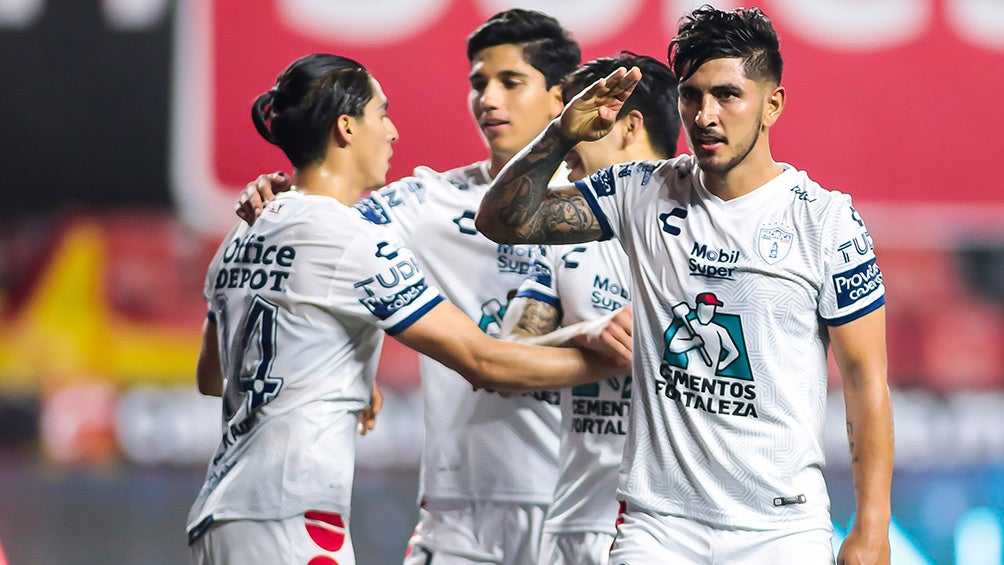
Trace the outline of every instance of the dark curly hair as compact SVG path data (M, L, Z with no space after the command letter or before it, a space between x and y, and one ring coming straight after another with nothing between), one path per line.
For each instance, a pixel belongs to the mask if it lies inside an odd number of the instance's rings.
M706 61L719 58L736 57L742 58L744 72L747 78L756 81L769 81L780 85L783 63L779 48L779 40L770 20L759 8L739 9L728 11L719 10L709 5L703 5L681 19L677 36L670 43L667 56L670 64L680 81L685 81Z
M581 51L579 45L555 18L541 12L516 8L497 13L481 25L467 38L467 60L472 61L478 52L491 47L508 44L515 44L522 47L524 60L544 75L548 88L560 83L565 76L577 68L581 60Z

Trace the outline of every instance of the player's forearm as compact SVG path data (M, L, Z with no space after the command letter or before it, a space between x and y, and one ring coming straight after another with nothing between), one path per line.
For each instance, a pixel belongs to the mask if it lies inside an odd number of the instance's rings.
M548 183L575 142L565 139L561 134L557 121L552 121L542 134L508 163L493 182L481 203L475 222L477 229L488 238L501 243L530 242L534 237L534 220L547 192Z
M856 511L855 528L871 529L882 536L887 535L891 514L890 492L893 469L894 449L893 421L889 389L884 378L858 383L845 380L845 395L847 422L847 431L855 490Z
M604 361L594 353L573 348L545 347L512 342L496 341L496 347L479 349L476 364L465 376L477 387L525 390L553 389L585 383L622 373L625 369L617 367L608 361Z

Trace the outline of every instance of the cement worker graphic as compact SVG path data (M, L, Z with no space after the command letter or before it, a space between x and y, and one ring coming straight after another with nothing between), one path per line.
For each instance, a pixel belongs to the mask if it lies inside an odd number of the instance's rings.
M728 366L740 357L740 349L735 343L727 328L714 322L714 318L718 307L725 305L713 292L703 292L696 296L694 310L684 301L671 308L675 316L683 325L668 342L669 353L686 354L688 362L686 367L690 373L711 377Z

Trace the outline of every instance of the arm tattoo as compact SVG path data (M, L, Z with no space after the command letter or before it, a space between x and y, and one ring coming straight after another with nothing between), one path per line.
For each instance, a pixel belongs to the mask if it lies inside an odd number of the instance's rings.
M589 205L575 188L558 191L548 189L548 184L566 154L574 145L561 137L558 125L553 122L539 138L512 160L503 170L486 197L487 201L493 201L499 222L514 229L519 241L526 243L573 243L598 239L602 232Z
M508 191L510 196L500 203L501 219L507 225L521 225L530 220L546 195L548 184L571 145L561 143L556 125L552 124L525 152L519 154L503 171L500 177L495 183L500 186L513 187Z
M859 461L859 456L855 451L854 427L854 423L851 421L847 421L846 426L850 452L852 465Z
M528 300L521 317L516 327L517 332L524 335L537 336L547 334L557 329L559 325L559 318L560 313L558 309L546 303L536 300Z
M532 241L545 241L555 243L576 243L598 239L602 234L602 230L592 210L581 193L576 190L564 192L551 192L541 204L536 214L520 231L520 235Z

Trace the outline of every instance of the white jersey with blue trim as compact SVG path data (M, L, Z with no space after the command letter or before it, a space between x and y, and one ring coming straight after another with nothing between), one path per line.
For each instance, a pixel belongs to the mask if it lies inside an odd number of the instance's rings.
M425 440L421 466L420 497L442 500L479 500L543 504L550 502L556 480L560 416L555 393L537 393L507 398L486 390L475 391L461 376L430 358L419 357L425 421ZM412 176L388 185L355 205L367 219L397 232L415 254L433 284L487 333L494 337L499 336L501 321L509 302L542 253L539 245L499 245L485 238L474 227L474 216L491 180L485 161L443 173L420 166Z
M868 231L847 195L823 189L803 172L781 163L783 173L752 192L726 202L706 191L694 159L687 154L667 161L628 163L604 170L577 184L595 212L607 236L618 237L632 262L635 354L632 412L618 495L629 503L653 512L676 515L724 527L763 530L797 522L829 527L829 501L821 471L824 464L822 435L827 389L827 325L841 325L884 305L884 288Z
M222 519L282 519L313 509L348 513L353 478L358 411L369 403L383 335L401 332L443 300L436 288L429 286L414 257L395 234L363 220L355 210L329 197L288 192L268 204L253 227L240 222L221 244L207 271L205 294L216 322L224 384L222 441L210 464L205 482L189 515L189 531Z
M618 474L629 420L631 377L627 375L561 390L562 431L559 457L560 469L554 497L543 528L549 533L594 532L614 534L618 508L616 497ZM560 312L562 326L599 318L630 304L631 281L628 260L617 240L546 246L546 252L534 274L523 283L516 296L548 303Z

